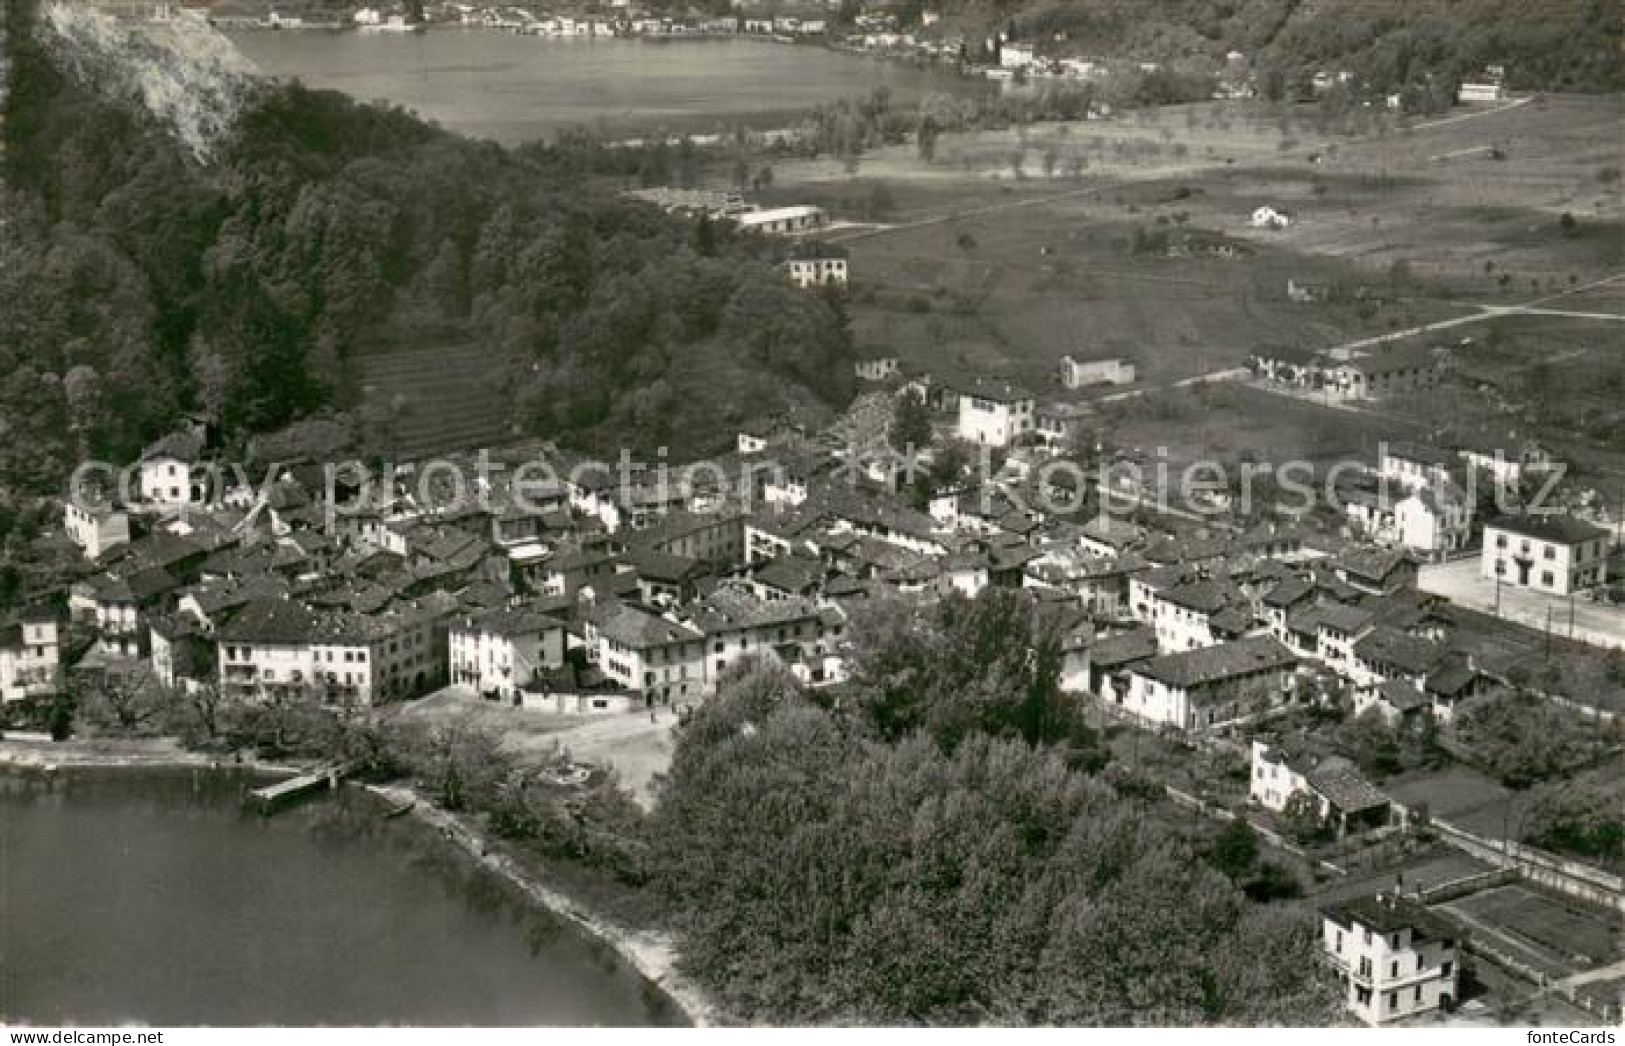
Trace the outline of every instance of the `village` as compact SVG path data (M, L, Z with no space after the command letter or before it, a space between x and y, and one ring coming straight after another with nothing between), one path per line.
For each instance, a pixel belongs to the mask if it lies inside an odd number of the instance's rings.
M275 466L260 485L230 482L202 421L155 443L125 471L75 489L54 532L81 555L80 580L3 633L0 684L12 727L33 727L63 685L213 690L230 700L301 700L376 708L500 709L503 729L561 740L631 738L630 782L648 784L673 726L749 658L780 662L808 687L840 693L854 611L871 601L974 598L988 588L1020 589L1066 620L1063 684L1176 799L1219 818L1247 818L1267 841L1302 860L1326 901L1325 946L1356 1017L1375 1024L1453 1009L1502 977L1545 1004L1618 1018L1620 878L1602 867L1532 846L1507 824L1529 801L1500 785L1460 725L1479 703L1528 703L1574 742L1558 780L1617 779L1625 692L1625 610L1608 606L1619 567L1616 518L1540 507L1482 518L1466 488L1479 481L1514 501L1562 464L1536 445L1433 447L1396 442L1327 489L1342 524L1328 531L1309 512L1250 519L1225 488L1178 501L1107 448L1087 398L1135 390L1132 362L1066 354L1046 395L994 377L951 386L881 355L858 361L856 376L869 390L835 427L811 432L786 423L738 433L734 453L644 475L535 443L393 467L389 475L304 461ZM1261 349L1242 381L1313 389L1314 395L1370 403L1392 388L1439 382L1440 360L1409 348L1344 362ZM802 236L818 226L809 212L740 211L740 219L797 239L785 276L809 289L847 282L846 261ZM1348 757L1345 722L1406 751L1426 736L1443 758L1420 767L1401 754L1380 785ZM1098 479L1074 466L1081 452L1109 468Z
M568 754L560 784L612 774L642 805L653 804L681 729L699 707L753 666L776 665L830 706L840 707L867 612L884 605L931 606L1016 591L1060 634L1060 687L1106 741L1112 773L1247 850L1250 897L1307 906L1318 915L1320 953L1353 1022L1373 1025L1618 1023L1625 996L1625 510L1610 457L1542 427L1507 379L1485 373L1487 329L1585 344L1566 360L1618 345L1620 274L1532 278L1525 295L1483 268L1480 297L1432 295L1404 264L1352 286L1344 270L1271 261L1280 243L1377 227L1362 215L1314 211L1326 188L1177 190L1063 189L1037 204L1069 207L1078 227L1171 207L1190 208L1152 231L1068 245L1054 217L1020 196L947 212L863 214L845 204L857 161L842 175L786 162L777 185L643 185L620 196L685 220L758 239L785 284L853 309L855 400L831 421L786 413L727 429L731 450L691 460L604 459L539 437L354 460L232 460L215 418L189 415L134 460L84 464L30 539L66 580L0 620L0 761L103 732L62 711L93 693L115 710L137 693L206 694L222 702L340 708L380 720L485 724L515 750ZM1182 333L1183 358L1111 336L1110 323L1059 322L1037 335L983 305L995 293L1077 302L1049 285L962 290L1000 249L1036 257L1046 279L1161 279L1147 297L1221 267L1268 274L1211 297L1322 322L1321 337L1251 337L1245 350ZM820 17L648 18L617 4L613 22L499 6L433 5L441 21L539 35L827 34ZM974 46L989 80L1098 79L1104 68L1000 38ZM880 14L860 17L846 46L962 62L967 42L915 38ZM1492 67L1454 92L1466 107L1507 104L1503 69ZM362 30L412 30L424 13L364 8L351 19ZM1238 53L1215 98L1248 100L1252 84ZM1297 142L1278 159L1322 168L1322 153ZM1215 418L1247 430L1214 451ZM319 28L270 13L267 28ZM1466 280L1442 259L1429 278Z

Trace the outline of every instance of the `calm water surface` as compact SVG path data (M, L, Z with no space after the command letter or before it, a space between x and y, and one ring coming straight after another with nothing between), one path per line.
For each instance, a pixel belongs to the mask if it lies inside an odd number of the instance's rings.
M365 796L318 802L266 819L241 813L237 781L205 775L197 793L190 773L107 772L74 777L50 791L0 777L0 1021L244 1025L648 1025L680 1022L670 1003L606 948L557 920L518 905L505 888L409 818L388 821Z
M537 38L493 31L446 29L417 34L245 31L232 34L239 48L268 74L297 77L309 86L338 89L364 100L388 100L453 130L510 144L543 138L565 127L587 125L619 135L723 131L741 123L756 127L784 126L817 104L864 94L885 84L901 102L935 91L986 90L985 86L941 72L805 45L792 46L745 39L650 40Z

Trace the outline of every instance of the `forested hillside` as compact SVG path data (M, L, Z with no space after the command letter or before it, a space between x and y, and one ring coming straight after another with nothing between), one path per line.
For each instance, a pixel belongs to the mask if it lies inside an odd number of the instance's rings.
M1201 66L1217 71L1232 50L1245 54L1270 94L1303 86L1317 70L1350 71L1376 91L1393 93L1435 78L1449 83L1478 72L1487 64L1503 64L1514 89L1601 91L1625 87L1625 6L1618 0L1173 0L946 0L928 5L967 25L1009 31L1055 54L1126 58Z
M188 409L211 414L236 441L323 409L347 410L358 404L357 361L366 354L444 344L449 352L490 352L518 362L490 411L511 412L521 430L591 444L609 441L692 450L726 433L717 423L815 400L838 402L849 394L848 337L837 306L784 285L750 240L664 216L591 185L583 156L568 146L512 153L438 131L399 111L358 104L333 93L264 85L237 94L232 122L200 144L177 129L209 126L187 108L182 125L169 105L180 86L203 78L184 69L157 85L109 66L108 26L95 26L95 64L77 61L87 45L54 33L32 4L13 4L10 112L6 121L6 221L0 247L0 485L39 489L57 484L81 454L126 460ZM219 56L171 53L156 60L218 66Z

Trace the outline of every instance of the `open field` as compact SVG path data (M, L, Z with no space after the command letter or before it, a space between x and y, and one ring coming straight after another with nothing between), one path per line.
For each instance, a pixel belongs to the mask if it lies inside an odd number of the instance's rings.
M1473 303L1511 304L1559 292L1625 269L1625 203L1610 170L1625 166L1619 134L1625 98L1542 98L1502 109L1462 110L1404 131L1389 119L1386 133L1330 138L1304 117L1245 102L1173 107L1116 119L942 135L929 163L910 145L877 150L850 164L831 159L778 161L769 202L821 202L840 219L864 223L829 234L851 250L859 346L896 351L904 364L952 376L965 371L1005 374L1052 393L1054 364L1063 353L1129 356L1153 384L1233 366L1261 342L1323 347L1470 313ZM1553 308L1614 311L1625 294L1617 285L1564 298ZM1339 300L1298 303L1287 298L1287 279L1340 290ZM1253 228L1248 217L1263 204L1290 212L1294 221L1282 230ZM1625 334L1591 320L1585 322L1600 349Z
M1110 405L1104 415L1106 427L1120 447L1152 454L1162 447L1173 467L1201 460L1233 465L1245 459L1280 467L1288 462L1307 461L1319 471L1347 460L1375 463L1380 442L1415 438L1426 423L1401 416L1329 409L1317 403L1280 396L1236 383L1213 382L1193 389L1151 393L1134 401Z
M1555 956L1582 967L1608 964L1620 958L1614 917L1604 910L1593 909L1577 902L1519 884L1514 884L1484 891L1456 901L1453 905L1518 936Z

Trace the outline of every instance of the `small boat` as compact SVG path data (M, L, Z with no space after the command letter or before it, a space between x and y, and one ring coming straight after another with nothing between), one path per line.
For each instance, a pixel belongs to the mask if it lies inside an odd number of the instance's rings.
M400 804L387 810L383 815L385 819L393 819L404 815L413 809L415 805L415 800L407 800Z

